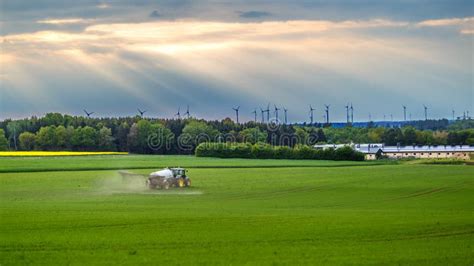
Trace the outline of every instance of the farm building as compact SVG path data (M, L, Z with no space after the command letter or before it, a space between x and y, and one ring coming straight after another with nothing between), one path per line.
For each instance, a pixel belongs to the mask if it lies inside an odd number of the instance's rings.
M313 146L315 149L322 150L330 148L336 149L346 146L348 146L348 144L317 144Z
M314 149L326 149L330 148L337 149L346 146L352 147L357 151L364 153L366 160L375 160L379 156L385 156L392 159L411 158L423 158L430 159L453 158L466 160L470 159L470 154L474 154L474 146L464 145L458 145L454 146L448 145L418 146L417 145L409 146L386 146L381 143L375 143L371 144L328 144L314 145Z
M377 158L377 154L385 156L392 159L411 158L441 159L442 158L451 158L467 160L470 158L470 154L474 154L474 146L464 145L458 145L454 146L448 145L420 146L412 145L414 146L387 146L379 144L356 144L353 149L364 153L367 160L373 160Z

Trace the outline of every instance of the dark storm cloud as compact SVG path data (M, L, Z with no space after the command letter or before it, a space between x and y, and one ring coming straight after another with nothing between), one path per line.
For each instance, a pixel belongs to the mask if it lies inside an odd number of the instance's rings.
M263 11L249 11L241 12L243 11L238 11L240 17L243 18L259 18L271 16L271 13Z
M162 15L156 10L152 11L149 15L149 17L154 18L160 18Z

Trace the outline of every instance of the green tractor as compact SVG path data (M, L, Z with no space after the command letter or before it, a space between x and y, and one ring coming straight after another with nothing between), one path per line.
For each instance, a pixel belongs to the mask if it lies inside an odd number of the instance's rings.
M151 173L148 178L147 183L148 187L152 189L158 189L156 188L164 189L168 189L171 187L179 187L177 188L187 187L191 186L191 180L186 174L187 170L183 168L167 168L162 170Z

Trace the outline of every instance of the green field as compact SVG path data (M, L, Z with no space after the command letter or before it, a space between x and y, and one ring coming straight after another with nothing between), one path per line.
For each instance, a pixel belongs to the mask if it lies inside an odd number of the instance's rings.
M154 169L164 167L178 166L192 168L224 168L229 167L233 168L276 167L315 167L377 165L382 164L374 161L358 162L349 161L297 160L278 160L272 159L264 160L242 159L226 159L171 155L157 155L153 156L145 155L108 155L106 156L86 156L52 157L0 157L0 173L11 172L53 171L95 170L141 169Z
M472 265L474 261L474 167L465 165L378 164L350 162L211 159L182 156L96 156L75 158L0 158L0 247L0 265L29 264L205 264L245 264L260 265L283 264L313 264ZM138 184L123 184L114 169L135 168L138 173L148 173L153 166L157 168L169 165L190 166L189 174L193 181L193 188L167 191L149 191Z

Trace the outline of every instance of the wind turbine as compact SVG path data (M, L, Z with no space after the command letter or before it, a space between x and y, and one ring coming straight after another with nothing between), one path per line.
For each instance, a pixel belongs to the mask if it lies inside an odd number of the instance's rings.
M174 115L178 117L178 119L181 119L180 112L180 107L178 107L178 112Z
M429 120L426 118L428 117L427 114L428 107L425 105L423 105L424 109L424 112L425 120Z
M369 122L372 121L371 113L370 112L368 116L369 118Z
M240 106L239 106L235 108L231 108L236 112L236 123L239 124L239 118L238 111L239 113Z
M281 109L276 107L278 106L274 105L275 116L277 123L279 119L278 115L278 111Z
M313 111L315 110L310 104L309 108L310 106L310 123L312 126L313 122Z
M145 113L148 111L146 110L143 111L138 108L137 107L138 112L139 112L141 117L143 118L144 113Z
M269 110L270 104L271 103L268 103L267 108L265 111L267 114L267 122L269 122L270 118L270 113L269 115L270 111L270 108Z
M284 119L286 125L287 123L287 114L288 108L287 110L284 106L283 108L284 112Z
M94 114L94 112L89 112L85 109L82 111L84 111L88 118L90 118L90 115Z
M329 109L330 105L325 105L326 118L325 116L326 120L326 123L329 124Z
M187 109L185 113L185 115L187 115L188 120L190 118L189 105L187 105Z
M455 111L453 108L452 113L452 119L454 122L455 118Z
M405 123L407 119L406 116L406 111L407 107L405 105L401 106L403 107L404 119Z
M392 123L393 121L393 114L390 114L391 120Z
M264 118L265 110L261 108L260 107L261 113L261 122L264 123L265 122Z
M257 123L257 109L253 109L255 110L252 112L254 115L254 122Z
M352 104L352 102L350 106L351 114L351 123L353 123L354 122L353 117L353 113L354 109Z
M349 105L348 104L345 106L346 110L346 122L349 123Z

